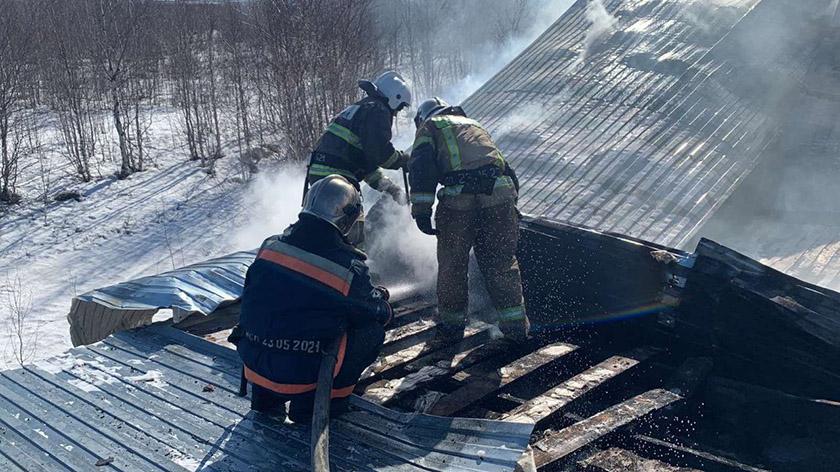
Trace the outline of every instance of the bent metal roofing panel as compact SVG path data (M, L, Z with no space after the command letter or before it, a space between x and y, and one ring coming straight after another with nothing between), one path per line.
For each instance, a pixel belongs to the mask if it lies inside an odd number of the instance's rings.
M492 133L522 180L520 203L524 212L556 220L623 234L673 247L684 248L763 156L778 130L774 116L782 106L779 99L802 78L812 43L800 27L810 20L808 10L789 0L606 0L602 3L579 0L536 41L463 104L468 114L482 122Z

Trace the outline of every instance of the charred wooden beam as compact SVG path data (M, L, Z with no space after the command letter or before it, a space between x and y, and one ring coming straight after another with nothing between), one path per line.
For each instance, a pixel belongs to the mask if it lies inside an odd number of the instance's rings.
M630 451L618 448L610 448L610 449L599 451L578 462L578 466L587 472L701 472L698 469L676 466L652 459L646 459Z
M643 393L611 407L561 430L555 433L549 434L533 445L537 467L543 467L568 456L583 447L618 429L642 418L681 399L679 395L665 389L655 389Z
M655 456L666 458L678 458L683 463L690 463L694 467L711 472L771 472L767 469L756 467L710 452L641 434L633 434L626 443L627 445Z
M675 332L681 339L676 345L713 357L718 373L748 382L805 396L826 396L840 389L840 294L793 278L712 241L702 239L698 245L695 264L688 278L682 301L675 319Z
M399 396L425 385L435 380L452 374L500 353L506 348L505 344L498 342L480 345L476 347L464 346L459 346L431 353L407 365L406 370L413 371L405 376L398 379L378 381L365 388L363 397L371 401L382 404L390 402Z
M440 400L431 410L431 414L445 416L454 414L460 411L499 389L552 362L577 349L577 346L564 343L556 343L537 350L500 368L492 368L486 364L480 364L456 374L456 378L466 381L464 385Z
M549 390L506 413L499 415L498 418L506 421L539 423L558 412L571 402L576 400L613 378L629 370L652 355L654 349L641 349L626 356L613 356L594 366L553 387Z
M395 353L382 356L361 374L359 385L363 386L371 383L377 378L390 371L395 371L409 363L423 356L440 349L464 349L480 345L490 339L490 333L491 325L481 323L468 326L464 333L464 338L455 347L441 339L433 339L421 342Z
M668 251L680 255L685 255L679 251L620 235L606 233L582 227L564 224L543 219L525 217L521 224L518 256L522 272L525 297L535 328L547 331L583 324L596 323L615 313L633 313L641 307L647 307L649 312L666 309L662 301L668 278L666 264L651 256L653 252ZM627 316L628 319L656 319Z

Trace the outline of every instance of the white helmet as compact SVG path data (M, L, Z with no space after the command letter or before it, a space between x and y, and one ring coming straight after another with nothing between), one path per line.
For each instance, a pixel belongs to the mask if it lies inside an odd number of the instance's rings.
M372 82L378 91L388 100L388 104L392 111L397 112L406 107L410 107L412 100L412 95L408 84L400 74L394 71L387 71L382 74Z
M434 97L424 101L418 106L416 114L414 118L414 122L417 128L418 128L428 119L449 106L449 104L439 97Z

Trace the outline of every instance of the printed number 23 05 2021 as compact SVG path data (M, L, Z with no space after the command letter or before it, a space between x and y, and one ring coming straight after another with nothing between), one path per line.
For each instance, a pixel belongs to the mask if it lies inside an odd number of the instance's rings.
M309 353L316 353L320 351L320 341L314 340L276 339L277 340L269 339L263 339L261 344L267 347L283 350L304 352Z

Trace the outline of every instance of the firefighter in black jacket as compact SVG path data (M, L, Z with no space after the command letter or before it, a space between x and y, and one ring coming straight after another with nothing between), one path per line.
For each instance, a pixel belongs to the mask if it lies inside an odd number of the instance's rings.
M233 338L244 365L244 378L252 385L252 409L284 415L283 402L291 400L288 416L295 422L307 422L311 417L318 370L325 344L342 334L332 394L332 413L338 414L345 410L348 398L361 374L377 357L384 340L384 327L392 317L387 290L371 285L364 254L347 242L346 234L362 212L360 194L344 176L332 175L320 180L309 190L298 222L290 226L282 236L272 236L264 242L247 274L243 291L240 322Z
M336 174L345 177L359 189L359 184L362 180L378 191L387 193L397 202L406 203L405 191L382 174L382 169L401 169L407 164L408 156L403 152L394 148L391 142L393 119L399 111L411 105L411 92L405 80L396 72L388 71L372 81L359 81L359 87L367 94L365 98L347 107L331 121L312 153L307 175L307 186L313 184L326 176ZM349 239L355 243L363 241L363 230L360 219L356 227L352 228Z

